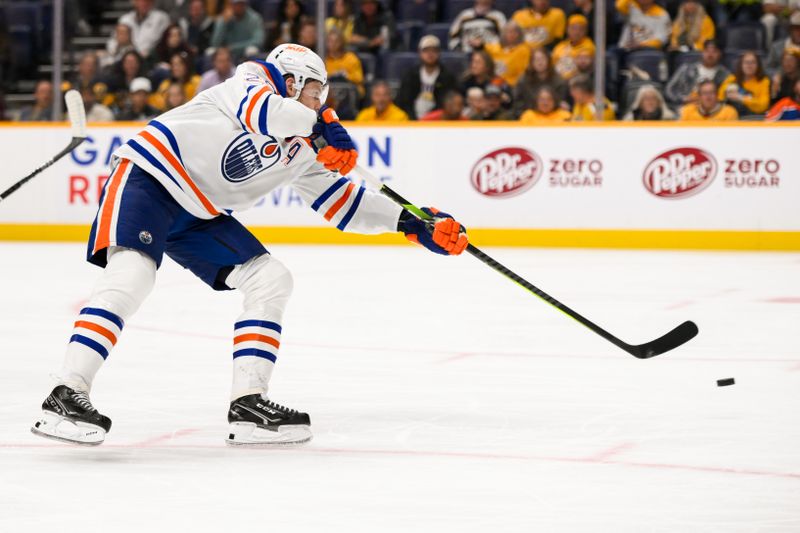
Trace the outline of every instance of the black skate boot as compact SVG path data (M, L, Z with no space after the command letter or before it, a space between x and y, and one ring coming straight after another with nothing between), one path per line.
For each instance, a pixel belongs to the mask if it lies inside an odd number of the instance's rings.
M226 443L234 445L298 444L309 441L312 436L310 429L310 419L308 414L284 407L269 400L264 400L259 393L241 397L231 403L228 414L229 428L229 434Z
M111 421L108 417L102 415L92 406L87 393L75 390L65 385L60 385L55 388L42 404L43 414L31 429L32 433L44 437L67 442L85 445L98 445L103 442L106 434L110 431Z

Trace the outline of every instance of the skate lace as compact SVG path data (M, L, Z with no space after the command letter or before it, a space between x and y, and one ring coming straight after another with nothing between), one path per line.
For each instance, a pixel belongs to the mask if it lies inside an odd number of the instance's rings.
M89 411L93 411L95 410L93 406L90 401L87 393L82 391L75 391L72 395L72 399L81 407Z
M295 413L298 412L294 409L289 408L280 404L275 403L270 400L266 400L267 405L270 407L275 409L284 411L288 413Z

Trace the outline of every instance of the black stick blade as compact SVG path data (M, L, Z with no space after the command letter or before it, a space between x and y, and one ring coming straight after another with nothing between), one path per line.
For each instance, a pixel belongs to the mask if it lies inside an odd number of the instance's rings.
M650 342L636 346L630 346L629 353L640 359L644 359L651 358L671 350L687 342L693 338L698 334L699 330L696 324L691 321L686 321L661 337Z

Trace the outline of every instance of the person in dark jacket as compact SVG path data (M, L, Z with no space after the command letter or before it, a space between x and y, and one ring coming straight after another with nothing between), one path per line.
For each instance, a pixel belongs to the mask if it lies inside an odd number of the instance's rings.
M440 62L441 42L435 35L426 35L420 41L418 46L420 65L412 68L403 76L396 100L397 105L401 108L413 119L419 119L435 109L442 109L444 102L444 97L447 92L457 88L457 82L455 78Z

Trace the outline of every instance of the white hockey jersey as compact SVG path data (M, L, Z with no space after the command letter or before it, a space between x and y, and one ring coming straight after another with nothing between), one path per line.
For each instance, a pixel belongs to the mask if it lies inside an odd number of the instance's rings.
M317 119L316 113L299 102L286 97L286 86L278 70L271 64L261 61L249 61L238 66L235 75L223 83L199 93L189 102L154 119L139 133L114 152L115 156L130 160L158 180L183 208L196 217L208 219L251 207L273 189L286 185L293 187L309 205L341 230L362 233L395 232L401 208L381 195L357 186L349 180L325 169L316 159L316 151L308 138Z

